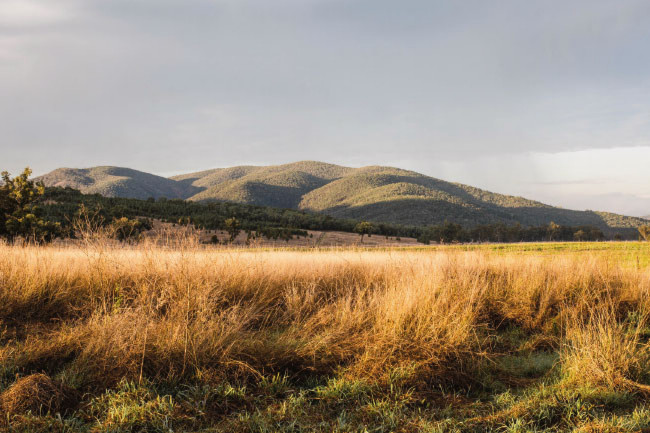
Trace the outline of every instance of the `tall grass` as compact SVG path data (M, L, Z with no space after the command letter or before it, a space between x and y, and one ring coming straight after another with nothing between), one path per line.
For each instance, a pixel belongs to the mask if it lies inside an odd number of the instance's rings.
M646 324L650 278L648 270L619 267L601 256L554 256L548 257L499 255L484 251L390 252L328 251L296 252L286 251L266 252L180 248L171 250L153 245L124 248L91 245L69 248L0 246L0 362L23 372L42 372L67 378L83 389L103 389L124 380L171 381L198 375L252 377L279 372L297 376L341 371L347 376L387 382L398 371L409 371L409 381L418 386L467 385L476 380L476 369L504 351L496 333L513 325L555 347L564 348L562 361L568 374L614 387L643 381L646 351L642 337Z
M614 308L616 301L612 300L602 305L590 306L587 317L582 317L573 312L569 313L566 341L566 348L563 354L563 365L570 380L608 389L623 390L640 393L650 396L650 386L639 382L649 379L650 347L647 342L648 332L648 316L646 310L628 312L624 321L619 316L622 311Z

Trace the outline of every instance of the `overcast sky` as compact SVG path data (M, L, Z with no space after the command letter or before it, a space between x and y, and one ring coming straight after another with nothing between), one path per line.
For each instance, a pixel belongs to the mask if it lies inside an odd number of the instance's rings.
M274 164L310 159L356 166L380 164L412 169L443 179L467 183L499 192L521 195L570 208L608 210L637 215L650 214L650 0L475 1L378 0L0 0L0 168L16 172L28 164L40 175L55 168L119 165L164 175L239 164Z

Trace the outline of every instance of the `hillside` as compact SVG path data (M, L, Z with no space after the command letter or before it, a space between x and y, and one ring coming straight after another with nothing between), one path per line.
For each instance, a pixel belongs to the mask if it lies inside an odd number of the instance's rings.
M101 167L86 169L60 169L41 177L47 186L69 186L85 193L98 193L105 196L139 198L158 197L177 198L195 201L225 201L283 208L291 208L323 213L341 218L359 219L408 225L428 225L451 221L468 227L494 223L532 225L545 225L552 221L566 226L592 225L607 231L624 228L630 229L644 223L642 219L601 212L568 210L554 207L520 197L498 194L461 184L448 182L411 171L389 167L374 166L353 168L312 161L303 161L289 164L272 166L242 166L216 169L165 178L125 168Z
M85 169L60 168L36 179L42 181L46 186L55 187L70 187L86 194L98 194L108 197L120 197L146 199L150 197L185 198L200 192L200 188L191 185L148 173L126 168L103 166Z
M304 161L285 165L260 167L248 166L211 170L198 173L174 177L173 179L195 187L205 188L204 190L189 199L195 200L222 200L276 207L298 208L303 198L307 193L320 188L341 177L352 173L355 169L319 162Z

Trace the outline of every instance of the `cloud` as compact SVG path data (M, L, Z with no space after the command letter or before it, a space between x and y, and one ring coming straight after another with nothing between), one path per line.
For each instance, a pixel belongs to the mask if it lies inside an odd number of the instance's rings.
M600 194L570 194L554 195L553 198L549 195L548 199L558 205L566 208L577 209L606 211L628 215L642 217L650 215L650 198L631 194L618 193Z
M650 146L650 57L644 55L650 43L650 3L644 0L580 0L573 2L467 1L309 0L0 0L0 132L3 163L15 171L28 162L41 172L63 165L124 164L159 173L249 162L276 163L300 159L322 159L340 163L404 165L432 174L446 166L445 176L508 189L512 183L494 181L507 175L479 167L486 161L520 161L526 182L549 182L564 178L571 165L544 166L545 157L528 158L533 154L560 154L572 151ZM584 179L609 176L602 167L584 174ZM471 167L476 175L466 176L463 167Z
M46 25L64 21L71 18L75 14L72 2L63 2L59 0L3 0L0 4L0 26L7 28L16 28Z
M410 164L410 168L428 173L434 176L480 187L490 190L534 199L548 204L581 210L601 210L639 216L650 214L650 176L646 166L650 158L650 146L638 147L599 149L552 153L536 153L489 156L459 161L441 161L431 164L424 161Z

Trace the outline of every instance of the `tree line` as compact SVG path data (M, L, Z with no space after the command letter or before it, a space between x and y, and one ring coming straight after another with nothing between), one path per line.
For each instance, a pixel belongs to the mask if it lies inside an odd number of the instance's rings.
M424 244L437 243L561 241L599 241L607 238L598 227L586 226L573 227L554 224L535 226L507 225L502 223L465 227L453 222L430 226L410 226L335 218L331 216L292 209L284 209L226 202L197 203L176 199L148 199L108 198L97 194L87 195L70 188L46 188L30 179L31 171L27 169L15 179L3 171L0 189L0 236L10 241L20 238L32 242L49 242L58 237L75 237L74 221L82 212L91 213L97 224L110 227L118 240L134 239L151 228L153 219L180 225L192 225L198 229L228 231L231 242L242 231L246 232L248 240L258 237L289 240L295 236L308 236L307 230L324 231L339 231L359 234L362 242L364 236L411 237ZM638 237L650 240L650 226L641 226Z
M547 225L524 227L518 224L510 226L503 224L480 225L472 228L465 228L458 224L448 222L443 224L424 228L422 234L417 240L422 243L427 244L432 242L445 243L462 242L460 243L475 242L479 243L486 242L509 243L543 241L601 241L606 240L605 234L598 228L590 226L562 226L552 222Z

